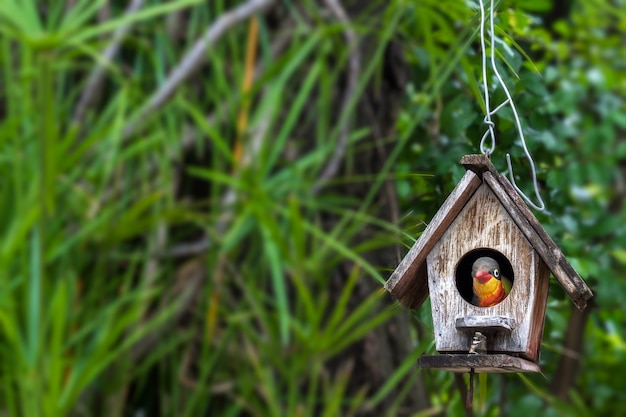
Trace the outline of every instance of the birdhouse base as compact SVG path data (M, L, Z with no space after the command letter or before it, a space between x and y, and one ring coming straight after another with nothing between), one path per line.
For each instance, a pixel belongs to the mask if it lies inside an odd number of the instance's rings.
M536 363L517 357L504 354L441 354L437 355L422 355L418 361L418 366L428 369L440 370L458 373L467 373L473 370L476 373L537 373L541 372L540 368Z

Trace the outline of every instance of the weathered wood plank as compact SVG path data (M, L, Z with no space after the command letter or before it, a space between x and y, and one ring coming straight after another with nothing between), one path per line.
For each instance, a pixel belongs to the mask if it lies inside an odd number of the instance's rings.
M459 373L466 373L472 370L477 373L536 373L541 372L540 367L535 363L521 358L503 354L442 354L438 355L423 355L418 360L418 366L423 368L441 370Z
M550 280L550 272L545 262L541 259L537 259L538 264L535 270L537 274L536 302L534 306L528 308L533 308L532 316L536 318L530 333L526 356L538 362L540 358L541 344L543 335Z
M567 261L564 255L522 200L507 179L500 175L495 176L486 171L483 176L483 180L488 184L523 233L540 255L552 273L578 308L582 311L586 306L587 300L593 297L593 293L579 275Z
M484 333L495 332L503 332L510 333L514 327L514 320L508 317L500 316L464 316L456 319L455 327L459 330L463 330L471 332L479 331Z
M464 166L466 170L470 170L476 173L480 178L484 172L490 172L495 175L499 175L495 167L487 156L480 154L473 154L471 155L466 155L462 157L460 163Z
M470 198L482 183L479 177L472 171L467 171L455 188L445 201L419 238L389 278L385 285L385 289L393 295L403 304L412 309L417 309L425 300L428 295L426 261L427 255Z

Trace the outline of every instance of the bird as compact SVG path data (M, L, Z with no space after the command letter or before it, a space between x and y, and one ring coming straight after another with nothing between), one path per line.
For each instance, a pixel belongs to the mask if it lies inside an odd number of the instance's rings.
M472 304L482 307L487 307L495 305L499 303L507 297L511 290L512 284L508 278L502 276L498 262L494 259L490 257L479 257L473 264L472 268L473 290L473 294Z

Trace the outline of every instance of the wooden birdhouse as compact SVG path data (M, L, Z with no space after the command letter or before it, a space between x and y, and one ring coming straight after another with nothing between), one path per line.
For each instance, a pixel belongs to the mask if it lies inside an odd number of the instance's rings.
M437 355L423 355L419 361L420 366L457 372L539 372L539 362L550 276L551 272L577 307L582 310L593 294L504 176L499 175L487 157L482 155L467 155L460 160L467 172L386 283L385 288L403 304L411 309L418 309L430 293ZM489 277L498 279L493 283L508 282L512 285L506 291L487 303L480 298L479 264L483 263L490 258Z

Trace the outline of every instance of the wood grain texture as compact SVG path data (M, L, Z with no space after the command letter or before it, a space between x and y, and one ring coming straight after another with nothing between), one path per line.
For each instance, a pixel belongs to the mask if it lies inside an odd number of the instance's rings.
M514 320L508 317L496 316L483 316L466 316L457 318L455 324L456 329L461 330L468 331L472 334L477 331L487 334L496 332L501 332L510 333L515 326L514 324Z
M426 263L426 258L428 254L463 208L465 204L482 183L479 177L471 171L467 171L455 188L442 205L422 234L389 278L385 285L385 289L390 292L403 304L412 309L418 309L428 296L428 281Z
M541 371L537 364L521 358L503 354L442 354L440 355L423 355L418 360L418 366L423 368L449 371L459 373L466 373L472 370L477 373L537 373Z
M593 293L579 275L567 261L564 255L519 196L507 179L500 175L494 175L489 172L485 172L482 179L487 183L525 236L532 244L557 280L577 307L581 310L585 308L588 300L593 297Z
M516 324L509 334L499 332L488 338L487 350L492 353L516 353L534 361L538 361L538 352L534 345L537 334L542 334L543 318L536 315L544 310L536 305L545 304L549 277L541 273L542 260L487 184L483 184L473 195L462 210L450 225L427 257L428 278L437 352L469 352L472 334L455 328L456 319L465 317L494 316L510 318ZM513 269L513 287L508 297L498 304L490 307L477 307L463 299L456 286L456 268L463 257L478 249L496 250L507 258ZM466 279L471 280L471 271L460 271Z
M538 362L540 358L542 340L544 327L549 288L550 272L545 262L540 259L537 266L537 273L536 300L534 305L527 307L532 310L531 315L533 318L533 326L530 330L528 346L526 355Z

